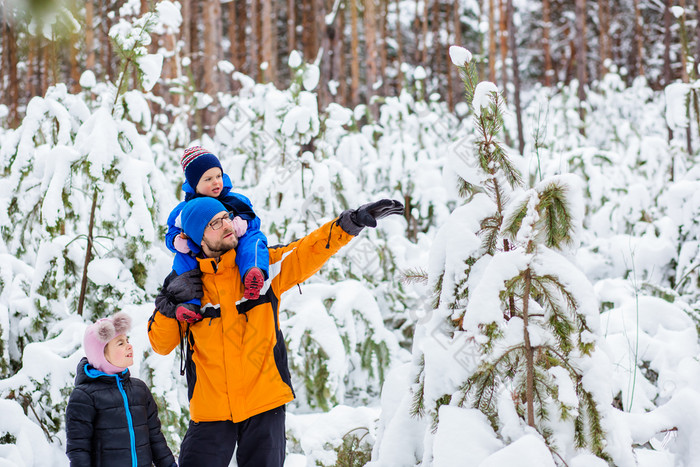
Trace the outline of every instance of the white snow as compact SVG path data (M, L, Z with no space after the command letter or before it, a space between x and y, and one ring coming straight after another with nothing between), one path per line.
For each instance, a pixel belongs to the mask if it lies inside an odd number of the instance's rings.
M142 84L145 91L150 91L156 83L160 76L162 70L163 60L163 55L159 54L148 54L137 59L137 64L142 73Z
M298 51L294 50L289 54L288 65L292 68L298 68L302 63L302 59L301 55Z
M625 77L612 73L589 88L585 136L579 133L575 82L556 90L532 90L525 101L526 125L535 126L542 101L547 103L546 131L536 154L504 149L525 175L526 185L509 193L510 208L521 201L528 209L511 251L485 255L480 222L496 212L496 205L484 191L463 199L456 194L460 179L478 187L487 180L477 163L474 126L463 101L454 115L433 93L428 99L411 95L409 89L385 98L373 123L356 128L368 113L368 106L318 108L319 69L294 50L287 63L302 72L302 86L286 89L258 83L220 63L242 85L238 94L216 96L227 114L216 124L216 134L196 140L181 113L210 105L214 97L195 92L189 107L151 116L149 92L127 90L113 110L115 88L88 70L81 75L81 94L73 95L60 83L28 102L19 128L0 128L0 322L0 435L15 441L0 446L0 465L67 465L64 430L59 425L47 439L35 417L60 420L79 358L84 327L95 318L123 308L134 317L135 375L145 380L173 420L186 421L187 393L176 353L161 357L150 352L146 332L154 295L171 266L172 257L162 244L163 219L178 200L182 172L178 163L184 145L202 144L218 153L237 190L251 198L271 244L289 242L347 209L384 197L411 201L412 236L405 216L382 219L378 229L366 229L311 279L283 296L279 319L286 338L297 400L288 406L288 465L333 464L344 435L357 434L372 452L371 466L458 465L553 465L556 459L518 413L509 387L494 395L499 425L495 432L482 412L458 405L462 384L483 361L481 325L496 322L503 336L496 351L523 343L523 320L515 316L503 324L504 284L528 267L536 274L556 277L577 301L576 315L587 320L581 341L596 344L590 357L574 350L569 361L582 374L582 387L592 394L602 415L606 451L618 466L698 465L700 363L698 338L700 171L685 150L685 131L677 131L669 142L665 124L675 131L689 126L684 100L695 83L673 83L657 93L641 77L628 86ZM541 246L525 255L522 245L536 238L542 217L536 210L543 191L552 182L566 188L566 205L573 215L572 244L555 251ZM554 436L569 467L608 465L587 451L576 449L565 421L553 419ZM76 314L93 193L98 192L93 258L88 267L88 303L83 317ZM555 365L547 370L560 402L576 413L580 405L569 369ZM328 409L319 406L304 384L307 365L325 353L318 375ZM161 30L174 35L182 22L179 4L166 1L157 5ZM145 49L138 61L147 91L158 81L164 54L147 55ZM477 87L472 105L478 115L498 87L485 81ZM401 272L419 268L427 272L427 284L398 283ZM552 343L554 337L535 322L528 329L533 345ZM135 43L134 28L118 23L112 32L126 43ZM426 69L402 63L401 69L418 82L427 79ZM448 51L454 64L469 62L469 51L456 45ZM182 441L178 425L163 426L173 449ZM37 415L24 410L9 394L29 396ZM533 298L529 310L546 320L548 308ZM410 414L421 390L425 404L423 417ZM404 2L396 15L414 14L415 2Z
M471 61L472 55L470 51L465 48L458 46L452 45L449 49L449 55L452 62L455 66L461 67L466 65Z
M476 118L481 115L482 108L490 106L493 99L492 93L498 93L498 88L493 82L483 81L478 83L474 91L474 95L472 103Z

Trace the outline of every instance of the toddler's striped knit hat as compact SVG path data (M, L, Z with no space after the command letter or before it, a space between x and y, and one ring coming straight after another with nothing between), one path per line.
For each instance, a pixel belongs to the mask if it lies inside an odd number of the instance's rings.
M202 175L208 170L216 166L223 171L220 161L216 156L201 146L194 146L185 150L181 163L187 182L194 191Z

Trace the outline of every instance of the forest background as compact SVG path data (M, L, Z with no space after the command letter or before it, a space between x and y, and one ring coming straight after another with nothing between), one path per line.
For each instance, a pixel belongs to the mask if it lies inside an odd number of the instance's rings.
M251 197L271 244L286 243L345 210L384 196L403 200L408 209L402 219L390 219L358 238L299 291L285 295L282 318L297 397L288 414L289 465L462 465L526 465L692 465L700 461L692 440L700 432L698 320L700 305L697 149L700 145L698 118L699 3L648 0L262 1L3 1L1 7L0 167L0 460L16 465L65 465L63 416L86 323L124 308L137 322L131 340L142 353L132 369L154 391L170 445L177 450L188 421L187 396L176 353L164 358L152 353L144 331L158 288L172 261L162 242L166 215L181 197L180 156L187 145L202 144L219 155L237 190ZM497 357L502 344L522 345L517 329L533 332L534 346L512 361ZM536 278L543 263L552 267L543 277L560 289L530 293L516 278ZM544 227L536 219L549 219L543 199L560 199L568 214ZM498 377L475 382L501 360L511 364ZM526 387L534 359L539 404ZM493 310L504 311L495 328L480 319ZM472 305L487 297L497 305L489 311ZM520 324L529 304L535 312L533 324ZM517 265L519 276L506 278L507 267ZM551 329L536 316L555 316ZM552 228L568 239L550 242ZM572 322L561 318L569 300ZM484 194L495 195L496 212L486 200ZM481 251L476 237L492 239ZM477 93L476 83L493 82Z

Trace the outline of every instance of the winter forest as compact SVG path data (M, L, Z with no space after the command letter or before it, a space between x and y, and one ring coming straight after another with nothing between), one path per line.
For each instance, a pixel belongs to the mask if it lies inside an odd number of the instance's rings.
M64 413L81 357L84 328L95 320L124 310L135 323L129 336L136 352L131 373L146 382L155 397L167 441L176 456L189 421L188 395L178 350L165 357L152 352L146 332L155 297L173 262L164 242L168 212L183 198L180 159L185 148L199 144L217 154L235 189L251 199L270 245L289 243L347 210L384 197L402 200L407 210L365 230L309 280L282 295L280 319L297 399L286 408L287 466L471 466L494 467L700 466L700 168L695 163L700 151L700 1L680 0L35 0L0 0L0 466L68 466Z

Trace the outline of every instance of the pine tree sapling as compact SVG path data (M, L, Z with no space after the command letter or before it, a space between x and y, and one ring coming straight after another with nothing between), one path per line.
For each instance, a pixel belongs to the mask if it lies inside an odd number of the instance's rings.
M562 460L572 456L567 447L574 445L606 460L600 403L585 383L585 360L591 358L598 328L598 313L588 281L567 258L577 242L582 226L583 205L579 179L572 175L546 178L531 188L524 187L518 164L498 138L503 129L504 102L495 84L486 82L476 83L476 65L467 61L470 55L454 48L450 51L453 61L458 59L469 104L474 112L475 138L461 140L455 147L452 166L456 168L468 196L466 207L453 211L452 218L471 212L480 216L469 221L477 224L462 230L462 235L474 235L470 248L459 247L457 256L463 260L461 274L453 258L435 257L430 277L437 289L436 315L451 319L443 329L448 340L466 339L465 348L474 354L474 359L463 362L457 373L465 375L461 383L437 386L431 366L437 364L425 353L423 367L416 370L418 385L414 391L414 415L431 414L433 431L439 430L439 408L445 404L476 408L487 416L495 431L508 441L509 437L504 430L503 409L510 404L522 422L537 430L555 457ZM444 225L443 230L458 225L454 222ZM445 280L448 274L460 279Z

